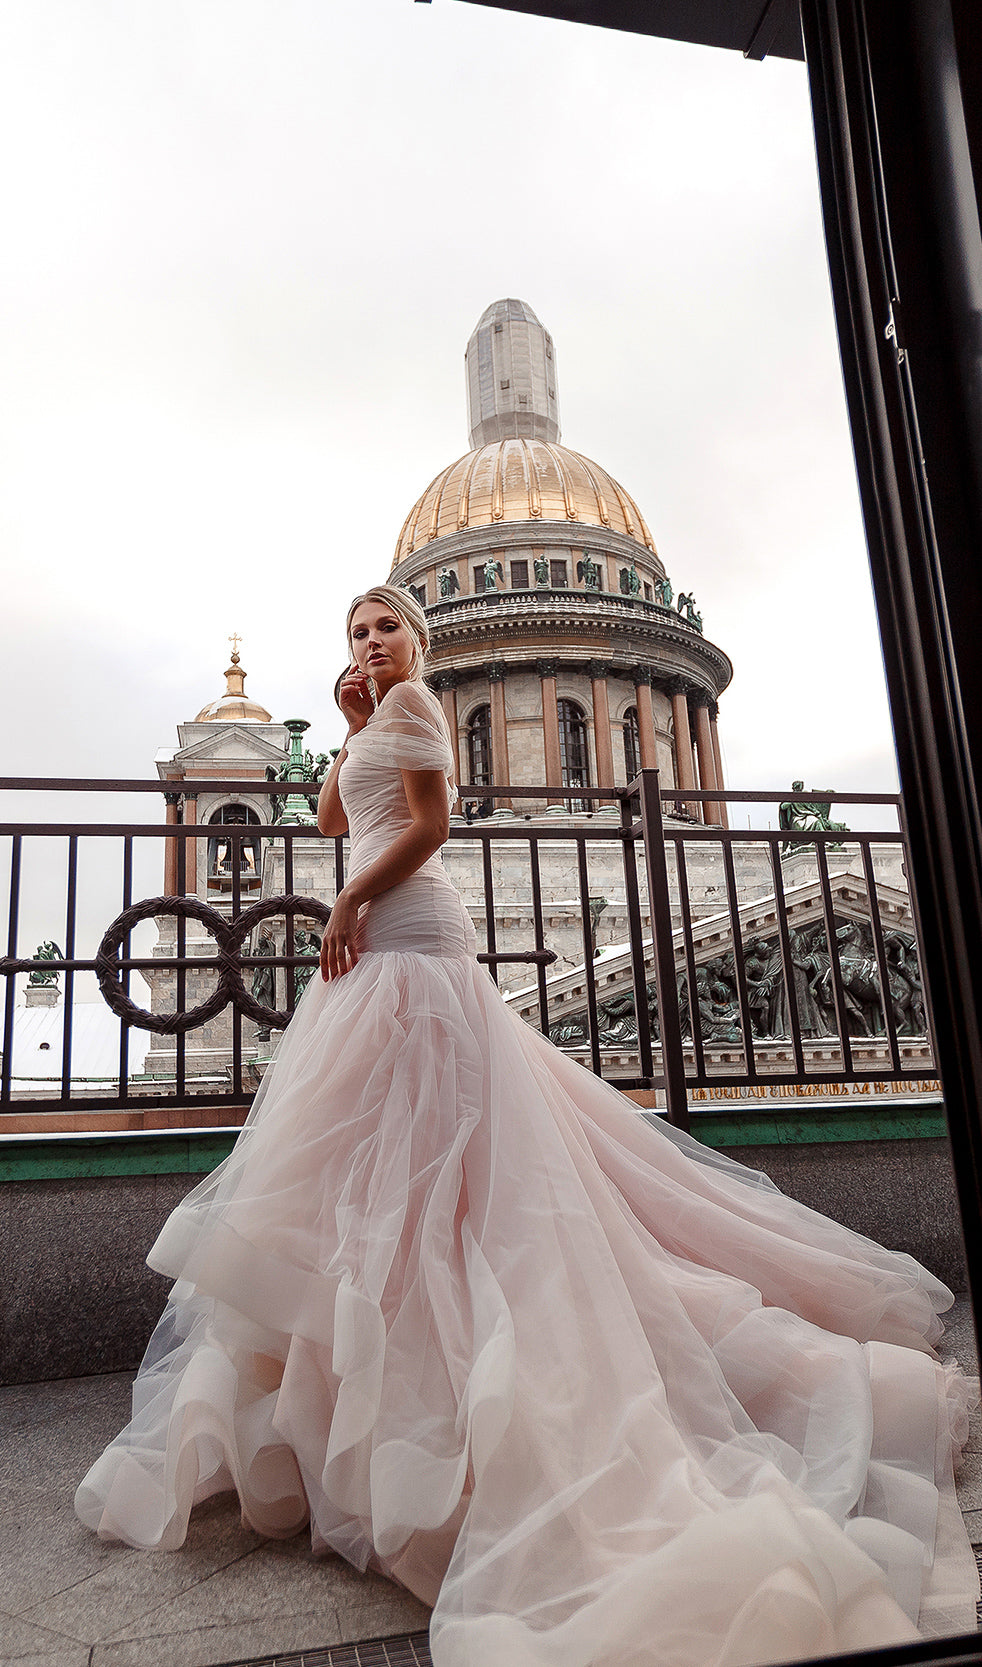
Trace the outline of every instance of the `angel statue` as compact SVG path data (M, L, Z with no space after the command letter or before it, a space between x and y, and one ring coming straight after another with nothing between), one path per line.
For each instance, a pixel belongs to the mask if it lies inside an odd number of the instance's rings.
M679 593L677 601L677 609L680 616L685 608L686 621L692 625L701 632L703 624L701 613L696 610L694 593Z
M535 584L540 587L548 586L550 579L550 570L547 558L540 556L534 558L533 565Z
M484 591L496 591L499 578L503 581L503 568L501 562L495 562L493 558L488 558L483 567Z
M295 1002L299 1000L314 973L321 946L321 939L314 932L304 929L298 929L294 936L295 954L310 957L309 966L296 966L293 973Z
M451 598L460 590L460 583L456 570L445 565L438 573L438 581L441 598Z
M600 582L601 576L599 565L589 554L585 554L583 559L577 562L576 574L586 589L597 590L601 588Z
M59 974L57 970L37 966L29 973L28 984L34 986L57 986ZM64 958L60 949L54 941L46 940L36 948L33 959L40 962L60 960Z
M254 968L251 983L251 994L254 1000L268 1008L275 1008L276 994L275 990L276 976L274 967L270 964L260 964ZM262 958L267 963L276 956L276 947L274 939L268 929L262 928L252 946L252 956ZM270 1024L265 1019L258 1027L255 1040L265 1042L271 1041Z

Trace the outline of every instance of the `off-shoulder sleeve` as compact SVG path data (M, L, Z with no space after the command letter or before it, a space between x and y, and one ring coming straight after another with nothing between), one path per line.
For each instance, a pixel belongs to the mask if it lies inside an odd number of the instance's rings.
M454 765L448 726L439 701L423 684L413 681L396 684L383 699L375 713L362 730L347 741L347 754L361 762L412 770L438 770L452 776Z

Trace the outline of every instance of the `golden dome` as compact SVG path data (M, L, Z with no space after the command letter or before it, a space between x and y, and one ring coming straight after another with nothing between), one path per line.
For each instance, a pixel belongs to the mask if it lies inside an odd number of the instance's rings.
M560 445L542 440L513 437L489 443L463 456L435 477L409 514L398 539L393 567L429 542L470 529L517 521L567 522L588 527L601 527L627 536L656 554L652 537L633 498L597 463Z
M233 650L231 663L225 672L227 686L225 694L202 708L193 722L272 722L271 714L258 703L251 700L244 695L244 681L247 674L240 668L238 651Z

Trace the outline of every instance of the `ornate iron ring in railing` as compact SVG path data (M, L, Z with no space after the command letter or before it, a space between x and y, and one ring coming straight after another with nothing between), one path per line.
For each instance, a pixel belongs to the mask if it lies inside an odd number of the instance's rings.
M314 898L291 894L262 900L240 914L228 929L229 946L244 942L247 936L260 921L275 915L287 913L317 918L325 925L330 920L331 908ZM233 982L231 1000L240 1011L261 1025L283 1030L292 1015L287 1011L282 1012L259 1003L245 988L242 981L238 952L230 956L230 969ZM293 969L288 969L288 978Z
M128 1025L160 1034L173 1034L197 1028L231 1004L262 1025L284 1029L292 1014L263 1006L248 993L243 984L239 946L261 920L280 914L299 915L328 922L331 908L314 898L291 894L268 898L244 911L232 923L225 920L215 909L197 899L165 896L145 900L124 910L106 931L95 957L95 970L102 996L113 1011ZM200 921L215 939L217 952L213 958L201 960L199 971L217 971L218 979L214 992L200 1005L182 1012L153 1014L137 1006L122 990L119 978L125 966L118 953L125 937L139 922L168 914ZM161 970L167 968L167 959L161 959Z

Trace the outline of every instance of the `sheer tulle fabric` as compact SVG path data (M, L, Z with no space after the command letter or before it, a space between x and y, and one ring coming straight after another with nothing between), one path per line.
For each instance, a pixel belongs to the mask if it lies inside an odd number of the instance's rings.
M292 1535L309 1520L314 1544L390 1574L434 1607L430 1638L436 1667L704 1667L779 1661L973 1627L977 1579L953 1489L952 1454L964 1440L967 1380L938 1366L930 1350L951 1295L927 1271L784 1198L770 1183L672 1131L651 1128L607 1088L510 1014L474 958L471 926L437 858L365 911L359 964L331 986L311 982L231 1156L171 1216L149 1259L177 1281L135 1385L133 1419L81 1483L76 1508L99 1533L145 1547L178 1547L196 1501L235 1487L247 1522L268 1535ZM440 707L424 688L399 685L352 746L341 776L356 868L374 857L408 819L400 768L450 769Z

